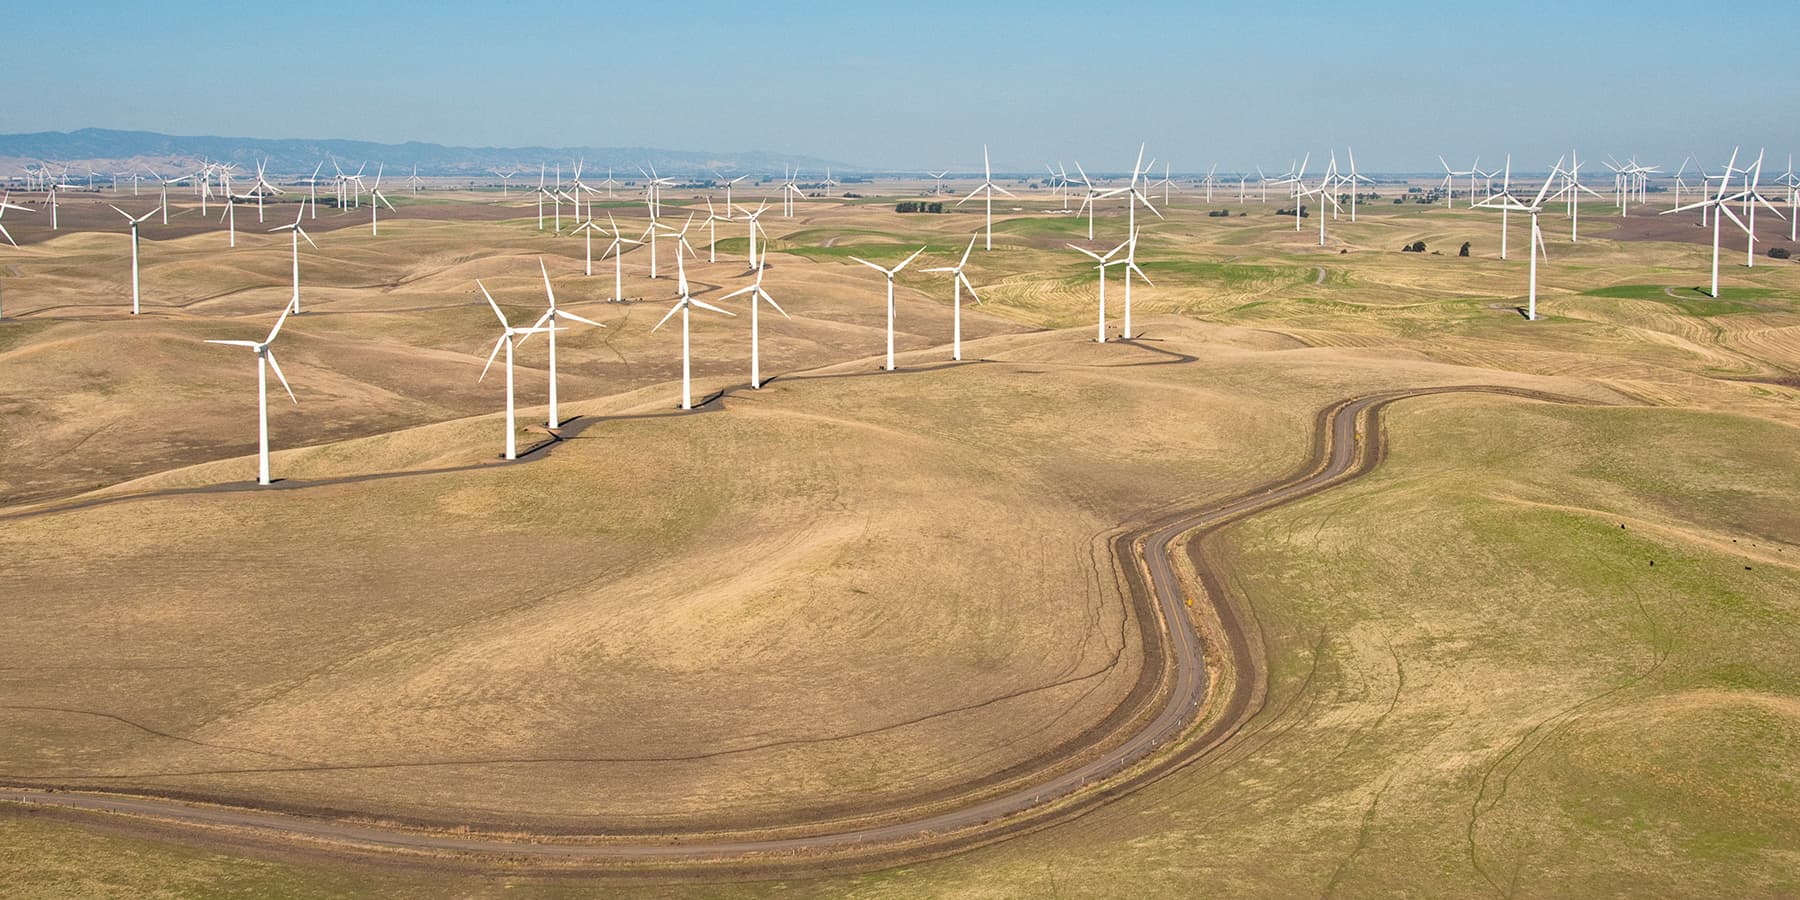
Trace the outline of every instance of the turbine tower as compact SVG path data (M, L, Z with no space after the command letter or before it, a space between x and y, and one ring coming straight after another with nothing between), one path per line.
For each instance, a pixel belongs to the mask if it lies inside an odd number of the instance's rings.
M762 286L762 281L766 269L757 267L755 281L750 285L726 295L722 299L728 300L734 297L747 294L750 296L752 357L751 364L751 388L760 389L761 382L760 374L759 323L758 308L760 302L765 302L786 318L791 319Z
M516 460L514 365L515 338L531 333L538 329L517 329L512 327L483 284L477 279L477 284L488 304L502 324L503 331L490 354L478 381L483 381L502 347L506 349L505 459Z
M558 408L556 334L559 330L558 321L568 319L602 329L606 326L558 308L545 264L540 256L540 266L546 292L548 308L518 342L521 346L531 333L542 331L547 332L549 341L548 362L549 377L548 388L548 414L547 427L553 430L560 427Z
M1015 197L1011 193L993 183L988 148L984 143L983 147L984 163L984 175L982 184L956 203L959 206L978 195L985 194L986 225L984 251L992 251L992 198L996 192L1008 197Z
M305 212L303 207L292 224L280 226L270 230L273 233L286 230L292 232L292 285L293 289L289 310L294 313L300 313L300 292L298 254L299 241L303 238L317 250L317 246L301 226L300 222Z
M128 220L130 229L132 280L132 315L139 315L140 276L139 271L139 233L140 225L159 211L154 209L138 217L134 217L115 206L111 206Z
M691 366L690 307L693 306L730 316L735 314L691 297L685 273L685 263L683 257L677 253L679 299L651 331L657 330L678 312L682 314L682 397L681 410L692 410L691 395Z
M280 330L290 310L285 306L273 328L262 341L228 340L206 340L207 343L248 347L254 352L258 359L258 421L259 455L258 485L270 485L266 372L273 371L289 395L292 402L297 402L274 357L270 346Z
M966 286L972 299L979 305L980 301L972 284L968 280L964 271L972 251L976 238L972 236L963 256L956 266L930 268L923 271L935 273L951 273L953 286L953 360L961 361L961 291Z
M1072 243L1067 246L1095 260L1099 274L1099 293L1097 333L1096 342L1104 343L1106 339L1105 325L1106 317L1105 284L1105 271L1107 266L1119 264L1123 261L1112 258L1126 247L1131 241L1127 240L1102 256Z
M1547 256L1539 221L1545 198L1553 185L1563 174L1562 166L1563 160L1559 158L1534 200L1526 204L1510 192L1509 179L1503 183L1503 191L1472 205L1487 208L1499 208L1504 212L1514 210L1527 213L1531 216L1529 281L1527 317L1528 321L1536 321L1537 275L1539 255Z
M923 246L891 269L885 268L875 263L853 256L849 258L883 273L886 279L887 293L887 319L886 370L891 371L895 370L894 351L894 323L895 319L894 280L897 274L927 248Z

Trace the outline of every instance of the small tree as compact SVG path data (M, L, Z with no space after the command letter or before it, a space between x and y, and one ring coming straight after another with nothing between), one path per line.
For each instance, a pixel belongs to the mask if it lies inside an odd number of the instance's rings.
M1768 251L1768 256L1775 259L1789 259L1791 255L1790 250L1784 247L1771 247Z
M1464 242L1461 246L1459 253L1459 257L1469 257L1471 249L1471 242Z

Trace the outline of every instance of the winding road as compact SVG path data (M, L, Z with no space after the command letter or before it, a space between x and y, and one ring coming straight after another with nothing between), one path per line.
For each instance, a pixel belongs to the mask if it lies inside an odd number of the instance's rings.
M1234 497L1179 512L1120 535L1113 541L1146 639L1146 665L1160 680L1155 713L1137 718L1140 727L1127 737L1090 748L1091 756L1028 783L940 805L923 814L821 833L756 835L705 834L634 837L452 833L157 797L0 786L0 802L127 817L132 822L203 842L224 837L231 840L481 867L577 869L611 872L724 876L833 868L865 868L945 855L1064 822L1143 787L1205 756L1233 736L1261 707L1267 671L1244 623L1242 602L1226 595L1224 574L1205 552L1202 539L1249 516L1288 504L1370 473L1384 456L1379 414L1388 404L1408 398L1455 392L1486 392L1554 402L1576 402L1570 398L1509 387L1473 385L1399 389L1347 398L1318 412L1308 460L1294 472ZM1177 553L1184 553L1200 584L1188 587L1178 574ZM1208 641L1216 652L1213 670L1229 676L1214 685L1207 664Z

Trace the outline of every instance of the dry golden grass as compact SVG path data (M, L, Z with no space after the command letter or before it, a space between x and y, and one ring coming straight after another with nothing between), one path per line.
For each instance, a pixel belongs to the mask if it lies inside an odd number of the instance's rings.
M648 332L673 292L628 255L628 304L609 304L611 261L582 278L579 242L538 235L533 221L388 220L378 242L356 227L316 232L323 251L302 250L306 315L290 321L277 348L301 404L272 404L276 472L293 490L214 492L253 473L254 397L250 355L198 339L260 335L286 296L287 244L244 233L232 254L215 234L146 241L147 317L128 319L119 235L70 234L14 254L0 339L0 487L14 514L94 488L96 505L3 520L1 775L452 822L589 830L756 825L913 802L1041 756L1105 718L1135 678L1139 659L1105 538L1161 509L1233 492L1287 470L1303 456L1314 410L1344 395L1394 386L1491 382L1628 405L1603 411L1462 396L1409 402L1392 413L1392 455L1369 480L1238 526L1219 542L1271 645L1271 704L1223 754L1079 821L955 859L860 879L790 885L827 894L1186 893L1198 882L1240 893L1542 892L1779 893L1795 853L1786 816L1799 685L1790 676L1795 564L1800 278L1791 264L1729 270L1723 301L1695 301L1705 247L1606 240L1598 215L1572 248L1552 223L1537 324L1522 321L1524 260L1498 261L1491 213L1374 206L1332 226L1329 247L1253 202L1246 217L1217 221L1180 199L1139 250L1156 287L1133 287L1142 345L1093 345L1093 273L1061 245L1087 231L1039 199L998 217L995 249L969 264L985 305L964 307L967 365L947 368L949 283L911 271L898 282L904 373L875 374L883 327L881 280L846 254L892 262L924 243L920 266L952 262L980 214L896 216L890 204L804 203L794 221L774 219L769 288L796 319L763 318L765 390L746 391L747 321L696 315L698 394L730 389L708 412L675 415L678 334ZM498 466L500 384L474 382L496 325L473 289L479 277L517 319L542 307L536 256L549 262L562 304L614 327L562 336L560 386L576 432L541 460ZM1 818L25 852L0 871L29 872L62 826ZM542 345L521 353L522 423L542 416ZM433 889L408 880L335 881L303 868L284 875L334 891ZM741 262L690 267L697 292L744 284ZM182 857L156 844L130 882ZM1106 210L1096 233L1116 241L1124 216ZM1444 256L1393 253L1418 238Z

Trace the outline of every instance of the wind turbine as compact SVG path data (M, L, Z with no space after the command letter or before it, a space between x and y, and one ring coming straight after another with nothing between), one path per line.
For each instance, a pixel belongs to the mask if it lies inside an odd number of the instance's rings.
M930 268L923 271L935 273L944 272L952 273L953 293L953 360L961 361L961 289L967 287L972 299L977 303L981 303L972 284L967 278L964 270L974 246L976 238L972 236L964 255L956 266Z
M1580 194L1583 192L1604 200L1603 196L1579 181L1580 164L1578 154L1571 152L1571 167L1564 172L1565 179L1563 186L1550 199L1564 198L1571 224L1571 243L1578 243L1578 227ZM1679 172L1677 178L1678 192L1680 183Z
M1454 200L1455 178L1467 175L1470 179L1470 190L1469 201L1472 206L1475 202L1475 190L1474 183L1478 173L1479 155L1468 170L1452 170L1440 154L1440 163L1446 172L1446 176L1443 183L1446 189L1446 208L1454 208Z
M256 168L256 178L252 190L256 197L258 208L258 224L264 224L264 195L270 193L281 195L282 191L266 180L265 169L267 160L258 161Z
M1106 316L1105 285L1105 270L1107 266L1119 264L1123 261L1112 259L1116 254L1125 249L1130 242L1129 238L1103 256L1071 243L1067 246L1095 260L1099 274L1099 292L1098 321L1096 342L1106 342L1105 326Z
M509 184L510 178L518 174L517 170L503 172L498 169L490 169L490 171L502 180L503 186L503 200L509 196Z
M748 174L741 175L733 179L728 179L721 173L714 169L714 175L723 182L727 192L726 203L727 212L732 208L732 190L734 185L750 177Z
M1339 182L1334 151L1319 185L1314 188L1300 188L1297 181L1296 199L1307 196L1317 196L1320 202L1319 211L1319 246L1326 246L1326 227L1325 204L1329 203L1334 213L1342 208L1336 196L1336 188Z
M154 209L136 218L115 206L111 206L128 220L130 229L132 277L132 315L139 314L140 277L139 272L139 226L158 211Z
M317 250L317 246L300 225L305 209L301 209L292 224L280 226L270 230L273 233L286 230L292 232L292 281L293 291L291 299L291 312L300 313L300 290L298 256L299 241L303 238Z
M10 190L0 200L0 217L4 217L4 212L8 210L16 210L26 212L36 212L31 208L10 203ZM16 240L0 225L0 236L4 236L9 243L17 247Z
M993 183L987 145L983 144L984 172L983 183L957 202L958 206L980 194L985 194L986 224L985 251L992 251L992 201L995 191L1007 197L1015 197L1011 193Z
M412 168L412 174L408 177L407 183L412 193L419 193L422 189L423 181L418 175L416 162Z
M320 161L316 166L315 171L307 180L309 191L309 197L311 208L311 218L316 220L317 216L316 203L316 188L320 171L321 171L324 161Z
M541 329L532 328L520 329L512 327L481 281L477 280L477 284L492 309L502 324L503 333L496 343L478 380L483 381L501 348L506 348L506 384L505 425L506 431L504 459L516 460L516 452L514 379L513 375L515 339Z
M624 238L621 230L609 211L609 222L612 226L613 238L611 243L603 253L603 258L608 254L614 255L615 263L615 295L612 299L616 302L623 302L622 285L622 256L625 244L636 245L641 245L641 241Z
M548 309L534 324L525 337L517 343L522 344L529 334L542 330L548 333L549 350L548 429L559 429L556 354L556 331L561 330L557 323L563 318L601 328L606 326L558 308L544 262L540 256L540 266L547 295Z
M1098 191L1077 160L1075 164L1086 189L1083 199L1077 210L1077 216L1085 209L1088 219L1088 240L1092 241L1094 232L1095 201L1108 194Z
M221 221L228 223L228 244L229 248L235 248L235 195L226 192L226 201L221 216Z
M1355 164L1353 149L1347 147L1349 166L1348 174L1344 176L1345 182L1351 187L1350 208L1350 221L1354 224L1357 220L1357 198L1361 184L1374 184L1373 180L1358 173Z
M691 297L685 273L685 263L683 257L677 253L679 299L651 331L656 331L679 311L682 319L682 410L692 410L691 395L691 372L690 307L695 306L707 310L733 316L730 312Z
M767 238L766 232L760 224L760 217L766 210L768 205L766 200L760 204L756 211L751 212L739 206L739 212L747 219L749 239L749 267L754 268L760 268L762 264L762 258L766 256L766 247L759 256L757 246L757 235L760 230Z
M717 245L716 226L718 221L729 221L729 218L719 217L709 195L707 199L708 215L703 223L709 231L709 263L716 263L716 249ZM727 205L728 213L731 207Z
M573 231L577 234L585 233L585 258L584 275L592 277L592 238L595 233L604 235L608 232L597 224L591 217L579 225Z
M1124 330L1121 338L1129 341L1134 335L1132 328L1131 280L1134 272L1147 286L1155 286L1135 261L1135 251L1139 235L1134 231L1130 236L1124 260L1123 281L1125 290L1124 305Z
M886 370L891 371L895 370L894 353L894 321L895 317L894 280L897 274L927 248L923 246L890 270L877 264L854 256L849 257L860 263L883 273L886 279L887 291L887 347Z
M1473 205L1489 208L1499 208L1504 212L1514 209L1531 215L1529 285L1527 320L1537 321L1536 310L1538 257L1542 255L1548 257L1539 223L1539 216L1542 211L1545 197L1554 183L1563 174L1562 165L1563 161L1560 157L1534 199L1529 205L1523 202L1510 192L1509 179L1503 182L1502 192Z
M784 317L791 319L762 286L762 280L766 269L758 267L756 271L756 277L752 284L726 295L721 299L728 300L734 297L746 294L750 295L752 360L751 365L751 388L760 389L759 319L758 312L759 301L767 303Z
M791 173L786 175L786 179L782 185L781 190L784 206L784 218L792 218L794 210L795 200L805 198L805 192L797 186L796 180L799 170L795 168Z
M293 403L297 402L274 357L270 346L278 334L290 311L289 306L284 308L276 323L264 340L259 342L240 340L206 340L207 343L248 347L256 354L258 361L258 421L259 455L258 485L270 485L266 372L273 370Z
M948 170L937 172L932 172L928 170L926 174L933 178L935 183L934 195L941 195L943 192L943 182L945 177L949 174Z
M387 205L390 211L397 212L385 195L381 193L379 189L384 166L378 166L378 173L370 190L372 219L371 217L372 236L378 235L378 211L381 205Z

